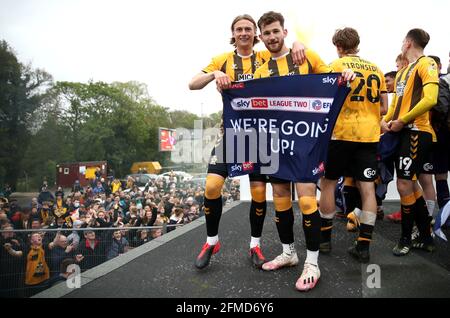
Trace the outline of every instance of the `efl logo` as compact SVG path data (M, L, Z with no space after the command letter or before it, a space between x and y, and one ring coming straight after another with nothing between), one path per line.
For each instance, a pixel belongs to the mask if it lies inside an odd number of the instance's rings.
M235 83L231 85L230 89L241 89L245 87L244 83Z
M252 108L268 108L268 100L266 99L252 99Z
M314 100L312 103L312 108L317 111L318 111L322 109L322 102L319 100Z
M244 171L252 171L253 169L253 162L245 162L242 164L243 170Z

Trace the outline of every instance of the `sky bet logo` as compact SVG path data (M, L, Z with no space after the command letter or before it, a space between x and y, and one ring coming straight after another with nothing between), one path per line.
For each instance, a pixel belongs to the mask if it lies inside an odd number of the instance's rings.
M245 162L241 165L243 166L243 171L253 171L253 162Z
M266 99L257 99L255 98L251 100L252 104L252 108L268 108L268 100Z
M234 172L238 171L241 172L242 170L242 165L238 164L234 164L236 165L231 166L231 171Z
M251 172L254 170L254 166L253 162L245 162L241 164L236 164L232 166L231 167L231 171L234 172L240 172L247 171Z
M332 78L328 76L325 78L323 78L323 84L329 84L334 85L335 81L336 83L336 78Z
M236 107L239 108L249 108L250 104L250 100L246 100L242 99L236 102Z
M325 169L324 164L322 161L318 166L319 167L314 168L312 171L312 172L314 176L320 173L324 172Z

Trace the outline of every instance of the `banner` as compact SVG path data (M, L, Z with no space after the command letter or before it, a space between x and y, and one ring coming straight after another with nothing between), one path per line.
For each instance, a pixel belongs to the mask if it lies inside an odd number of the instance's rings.
M223 91L225 137L223 154L230 177L253 173L267 174L279 178L296 182L316 182L323 173L328 145L334 125L344 101L350 90L345 83L341 83L340 74L330 73L326 74L298 75L280 77L266 78L244 82L234 83L231 88Z
M159 127L159 151L173 151L175 150L176 138L176 130L172 129L165 128Z

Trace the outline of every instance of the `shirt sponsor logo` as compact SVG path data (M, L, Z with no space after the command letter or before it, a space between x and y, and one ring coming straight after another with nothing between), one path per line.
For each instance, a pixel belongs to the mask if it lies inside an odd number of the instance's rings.
M238 76L237 81L241 82L243 81L247 81L253 79L253 74L238 74Z
M325 168L324 169L324 164L322 161L317 168L316 166L315 170L314 168L312 172L314 176L320 173L324 172Z
M323 78L322 80L324 84L329 84L334 85L336 81L336 78L326 77L327 78Z
M404 91L406 84L406 82L404 81L399 81L396 88L396 94L399 98L400 97L404 95Z
M253 163L254 162L245 162L242 164L243 170L244 171L253 171L254 168Z
M242 170L242 165L238 164L234 164L236 165L231 166L231 171L234 172L238 171L241 172Z
M372 177L376 176L376 171L374 169L370 168L366 168L363 173L366 178L374 178Z

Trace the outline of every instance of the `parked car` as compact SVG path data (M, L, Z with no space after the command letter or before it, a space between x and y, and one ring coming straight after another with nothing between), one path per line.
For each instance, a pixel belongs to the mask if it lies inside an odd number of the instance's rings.
M135 185L137 185L139 187L144 187L148 182L152 180L156 180L158 177L158 175L154 174L130 174L125 177L125 183L129 176L131 176L135 181Z
M177 179L179 181L190 181L193 177L192 175L183 171L174 171L172 172L166 172L162 174L158 175L158 179L163 178L167 181L168 181L171 174L173 173L173 174Z

